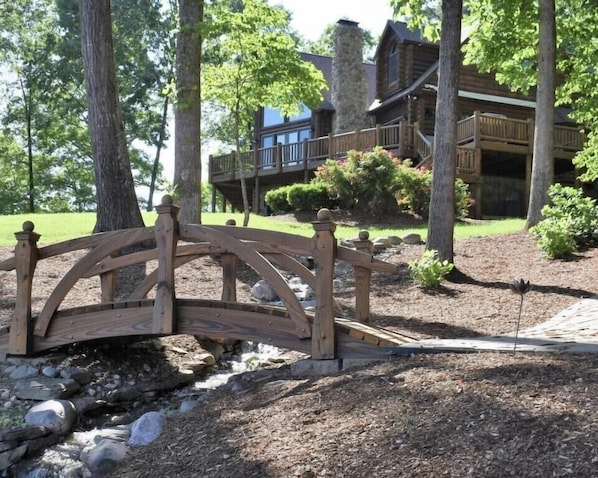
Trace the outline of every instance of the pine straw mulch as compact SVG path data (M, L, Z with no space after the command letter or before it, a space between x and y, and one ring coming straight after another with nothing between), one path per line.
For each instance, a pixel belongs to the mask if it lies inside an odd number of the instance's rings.
M151 445L129 450L123 464L111 475L137 478L214 477L417 477L596 476L598 464L598 355L486 353L402 356L385 363L341 372L329 377L293 377L285 365L264 375L246 375L209 395L209 399L187 414L170 416L164 433ZM413 336L451 338L498 334L515 331L520 298L509 291L509 282L520 279L530 280L534 288L525 296L521 328L537 325L581 299L598 293L595 277L598 264L598 249L585 250L565 261L552 261L542 258L532 238L525 233L500 236L469 239L455 242L455 257L459 278L430 293L421 289L410 280L406 262L421 255L424 246L410 246L386 259L402 265L398 275L373 275L371 302L373 323ZM201 297L219 297L221 285L219 265L212 259L178 271L179 294L194 294L201 283ZM43 303L45 293L59 279L55 269L65 270L68 263L64 262L41 262L36 272L35 307ZM187 348L192 347L188 337L163 338L164 347L148 348L149 353L174 365L179 360L175 345L179 341ZM10 276L3 272L0 323L14 300ZM72 296L73 303L90 303L88 295L98 295L98 284L83 284ZM238 282L239 298L246 298L255 277L249 274ZM339 292L339 301L350 311L351 288ZM104 362L116 373L124 373L111 361ZM11 248L2 248L0 258L5 258Z
M484 353L416 355L320 378L291 376L286 366L273 372L269 380L248 376L218 391L191 413L170 418L164 435L147 447L132 449L114 476L141 477L428 477L501 477L596 476L598 464L598 355ZM530 235L521 234L457 241L455 261L461 273L458 281L445 283L438 291L424 292L410 281L406 266L395 276L374 275L372 300L373 322L413 336L450 338L497 334L515 331L519 299L509 291L509 282L523 278L532 282L534 288L526 295L520 327L531 327L549 318L580 299L598 293L595 279L598 262L598 249L585 250L566 261L543 260ZM388 260L403 263L420 255L424 246L410 246ZM349 308L350 290L340 300Z

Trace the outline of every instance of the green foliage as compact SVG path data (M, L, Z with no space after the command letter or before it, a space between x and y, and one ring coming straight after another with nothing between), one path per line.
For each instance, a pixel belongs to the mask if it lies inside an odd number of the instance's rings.
M267 191L265 195L265 201L272 211L277 212L288 212L293 210L289 202L288 195L289 189L292 187L289 185Z
M380 147L376 147L371 151L363 152L349 151L346 159L335 161L329 160L317 170L314 182L328 184L332 193L343 207L351 206L358 207L376 214L383 212L380 207L384 208L395 189L395 175L397 166L401 162L389 152Z
M368 210L374 215L389 212L388 201L393 200L404 210L424 217L428 216L432 181L432 171L424 168L413 168L411 159L401 161L379 147L371 151L362 153L354 151L349 152L346 160L329 160L316 171L314 182L328 185L331 195L342 208L360 207ZM458 178L455 183L455 213L457 217L467 217L472 202L467 184Z
M575 251L580 246L593 240L593 234L598 228L598 207L595 200L584 196L583 190L556 184L551 186L548 192L550 204L543 207L542 212L544 219L530 230L537 240L539 248L550 258L561 258Z
M324 183L304 184L299 183L289 187L287 194L288 202L293 210L308 211L318 210L325 207L330 208L332 204L332 200L330 199L329 188Z
M419 260L410 261L408 264L411 275L411 277L423 287L426 288L433 288L438 287L445 278L447 274L451 272L455 265L446 260L442 261L438 258L438 252L435 250L426 250Z
M543 220L529 230L535 236L539 248L546 256L552 259L562 258L575 251L577 247L574 236L572 222L565 218L559 219L552 218Z

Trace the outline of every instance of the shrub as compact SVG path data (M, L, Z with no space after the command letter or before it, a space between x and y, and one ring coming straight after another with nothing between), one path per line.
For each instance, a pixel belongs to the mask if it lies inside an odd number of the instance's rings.
M322 183L306 184L299 183L293 185L288 188L287 196L288 202L293 209L303 211L309 211L318 210L324 207L331 208L333 202L330 198L330 191L328 186Z
M578 245L585 244L591 240L594 232L598 229L598 207L595 200L588 197L584 196L582 190L571 187L564 186L560 184L554 184L549 188L548 195L552 204L544 206L541 212L545 220L553 219L556 220L567 220L572 231L575 241Z
M329 185L331 195L337 199L341 207L359 207L365 210L370 210L375 213L381 204L387 204L387 199L390 195L393 202L392 195L395 184L394 178L399 161L389 152L380 147L367 152L349 151L346 159L335 161L329 159L316 172L314 183L324 183Z
M535 236L539 248L546 256L552 259L562 258L578 249L574 236L574 231L572 222L565 218L558 219L554 218L550 218L541 221L529 231Z
M293 210L288 200L288 191L291 186L285 186L267 191L265 195L265 201L272 211L288 212Z
M410 261L408 264L412 278L422 286L426 288L434 288L439 286L446 276L454 268L453 264L446 260L442 261L438 258L438 252L435 250L426 250L418 261Z
M553 259L562 258L575 251L578 247L593 240L593 234L598 228L598 208L595 200L584 196L582 190L557 184L553 184L549 189L548 194L552 203L543 207L541 211L544 219L529 230L537 240L538 247L545 255Z
M425 168L416 168L412 167L411 160L406 160L398 165L395 177L395 183L396 197L398 202L401 207L413 213L424 217L428 217L432 185L432 171ZM455 213L456 217L467 217L469 214L469 208L473 201L470 195L468 185L458 177L455 182Z

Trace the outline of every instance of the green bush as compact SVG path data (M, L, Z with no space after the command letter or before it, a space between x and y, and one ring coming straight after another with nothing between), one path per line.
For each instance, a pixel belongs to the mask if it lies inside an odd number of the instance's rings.
M537 240L538 247L545 255L551 258L562 258L577 250L579 246L593 241L593 234L598 228L598 207L595 200L584 196L581 189L577 189L559 184L550 186L548 193L550 200L550 204L543 207L541 211L544 219L529 230Z
M442 261L438 258L438 252L435 250L426 250L420 259L415 261L410 261L408 264L411 275L412 278L422 286L426 288L434 288L439 286L446 276L454 268L453 264L446 260Z
M573 223L569 220L565 218L558 219L554 218L549 218L539 222L536 226L532 227L529 231L535 236L539 248L546 256L552 259L562 258L577 250L577 246L574 235Z
M339 205L346 208L356 207L376 213L383 204L388 208L388 197L396 205L393 195L395 184L394 178L397 165L401 162L389 152L378 146L369 152L349 151L346 159L334 161L330 159L316 171L316 175L313 182L328 185L332 197L336 199Z
M293 210L288 200L288 192L291 186L284 186L278 188L267 191L265 195L265 201L272 211L279 212L288 212Z
M567 220L570 224L575 241L579 245L587 243L591 241L594 233L598 228L598 207L595 200L585 196L582 190L558 184L554 184L549 189L548 193L551 204L544 206L541 212L545 220Z
M309 211L318 210L325 207L332 208L333 202L330 198L330 191L328 186L322 183L306 184L299 183L289 187L287 195L288 202L294 210Z
M429 213L429 209L432 186L432 171L426 168L413 168L411 160L405 160L397 166L397 170L395 176L395 183L396 197L399 204L403 209L423 217L427 217ZM470 195L468 185L458 177L455 182L455 213L456 217L467 217L469 214L469 208L473 202Z

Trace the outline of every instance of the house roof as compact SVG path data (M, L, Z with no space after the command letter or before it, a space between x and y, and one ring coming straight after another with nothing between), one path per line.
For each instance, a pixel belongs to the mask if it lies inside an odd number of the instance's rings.
M385 34L387 29L392 30L398 38L400 40L410 42L433 44L438 44L437 42L433 42L429 40L424 37L419 29L411 30L406 23L402 22L394 22L388 19L383 35Z
M330 105L331 99L332 71L332 62L333 58L329 56L318 55L309 53L300 53L302 60L310 62L323 73L325 79L328 86L327 90L323 91L324 105ZM376 68L375 64L367 63L362 63L368 79L368 104L370 104L374 101L376 94Z

